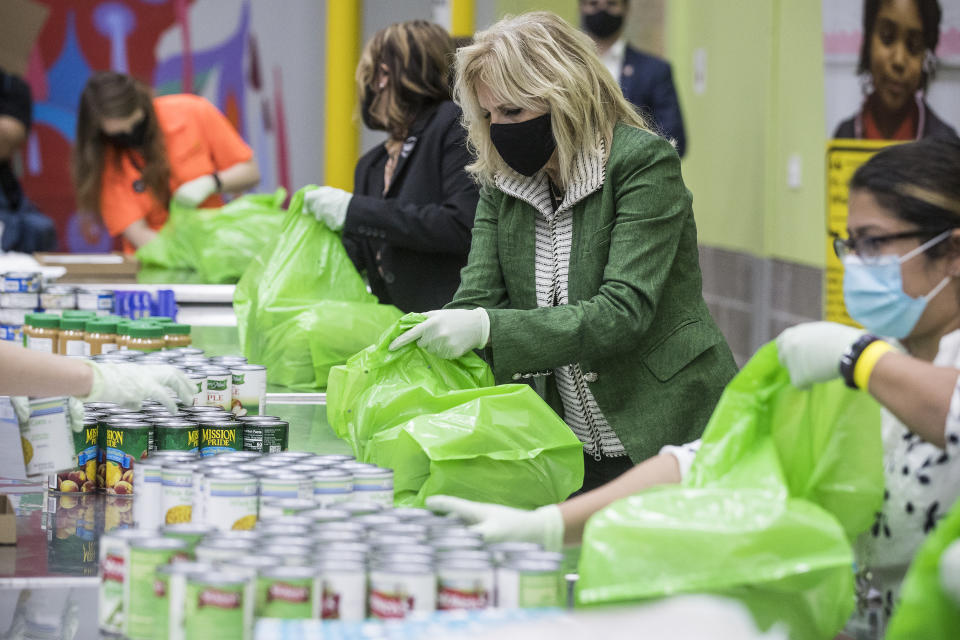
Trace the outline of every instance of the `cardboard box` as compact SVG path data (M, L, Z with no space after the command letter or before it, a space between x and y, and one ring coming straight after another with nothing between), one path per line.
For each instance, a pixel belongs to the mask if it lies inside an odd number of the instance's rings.
M108 282L113 283L135 283L140 264L134 257L117 252L105 254L37 253L33 255L42 266L60 266L66 268L66 275L58 279L57 283L68 284L91 284Z
M31 50L49 13L49 7L29 0L1 0L0 5L0 67L9 73L22 77L26 75Z
M16 545L16 515L12 504L8 496L0 493L0 545Z

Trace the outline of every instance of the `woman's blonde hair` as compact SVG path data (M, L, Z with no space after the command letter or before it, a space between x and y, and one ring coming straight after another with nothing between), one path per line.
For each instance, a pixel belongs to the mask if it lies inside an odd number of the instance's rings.
M494 176L508 169L490 140L488 113L478 103L477 91L479 84L485 85L497 101L530 110L550 112L557 149L561 179L565 186L571 183L575 172L575 161L581 150L599 154L599 139L605 140L605 149L609 150L615 124L621 122L646 130L650 128L644 119L624 97L618 84L600 60L592 40L551 12L533 12L514 17L506 17L486 30L476 34L474 44L457 51L454 98L463 110L463 121L468 133L468 145L476 160L465 168L483 185L493 185Z
M364 47L355 75L360 102L362 105L365 92L374 85L381 65L385 65L390 79L386 89L378 93L370 106L380 112L385 122L379 123L395 139L404 140L410 127L422 111L437 103L450 99L450 70L454 48L453 41L445 29L436 24L421 20L393 24L377 32Z

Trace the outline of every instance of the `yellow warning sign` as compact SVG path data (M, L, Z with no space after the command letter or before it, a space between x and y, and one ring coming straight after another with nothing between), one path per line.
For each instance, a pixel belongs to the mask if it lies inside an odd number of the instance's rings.
M826 164L826 225L828 233L827 238L825 279L824 288L824 314L826 320L859 326L847 313L843 298L843 267L833 249L833 239L838 236L842 238L847 238L846 228L848 209L849 182L856 170L881 149L896 143L892 141L858 140L854 139L835 139L828 141Z

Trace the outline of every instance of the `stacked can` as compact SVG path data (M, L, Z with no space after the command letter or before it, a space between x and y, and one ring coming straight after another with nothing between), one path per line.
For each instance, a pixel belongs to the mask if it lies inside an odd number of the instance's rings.
M36 310L39 305L39 293L42 282L42 277L40 273L32 272L11 272L0 275L0 340L22 343L22 331L26 316Z

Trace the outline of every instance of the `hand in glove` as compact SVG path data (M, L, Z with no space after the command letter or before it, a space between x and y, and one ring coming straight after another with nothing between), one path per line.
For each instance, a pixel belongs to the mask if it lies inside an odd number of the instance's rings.
M143 400L150 399L159 402L172 412L176 412L177 408L174 397L179 398L181 402L188 404L192 401L194 386L184 373L172 366L167 365L155 366L143 366L132 364L114 364L85 361L93 370L94 378L91 390L88 396L79 399L83 402L105 401L112 402L133 410L141 409Z
M841 358L846 351L865 331L833 322L810 322L788 328L777 337L776 341L780 362L788 370L791 382L797 388L804 389L815 383L825 382L840 376L839 365Z
M390 351L396 350L416 340L421 348L439 357L448 359L459 357L473 349L483 348L488 342L490 329L489 316L483 308L469 310L440 310L426 312L427 319L396 338L389 346Z
M435 511L452 513L460 517L489 542L514 541L525 541L539 543L547 550L557 551L562 548L564 525L562 515L557 505L548 505L532 511L527 511L499 505L471 501L449 496L431 496L426 499L426 506Z
M182 206L190 208L196 208L208 198L217 192L217 183L212 175L205 175L183 183L173 194L173 199Z
M319 221L323 223L331 230L338 231L343 227L349 204L354 195L337 187L321 186L305 194L304 201L304 211L310 213Z

